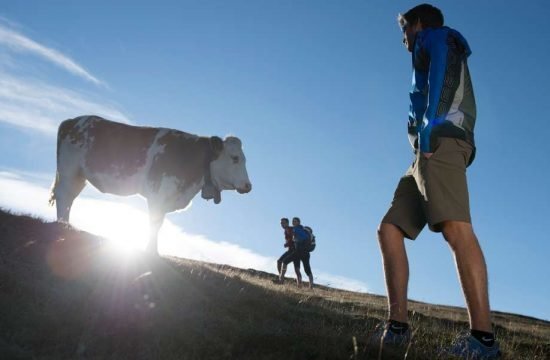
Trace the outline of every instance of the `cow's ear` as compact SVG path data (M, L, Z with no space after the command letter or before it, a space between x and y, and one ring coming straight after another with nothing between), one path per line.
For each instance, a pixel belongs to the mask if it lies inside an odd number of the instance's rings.
M223 150L224 145L223 141L220 137L214 136L213 135L210 139L210 145L214 155L214 159L218 158L221 153Z

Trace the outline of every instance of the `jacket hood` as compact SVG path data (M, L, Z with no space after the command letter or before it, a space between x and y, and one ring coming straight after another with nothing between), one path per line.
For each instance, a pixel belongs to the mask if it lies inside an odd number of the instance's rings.
M418 34L422 34L422 36L428 37L431 35L441 34L442 32L450 35L457 40L463 49L463 52L466 57L469 57L472 53L471 49L467 41L463 35L458 31L446 26L438 28L428 28L423 30Z

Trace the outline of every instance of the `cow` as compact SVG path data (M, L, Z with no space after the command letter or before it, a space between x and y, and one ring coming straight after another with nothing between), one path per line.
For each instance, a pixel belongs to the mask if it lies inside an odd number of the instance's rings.
M213 199L216 204L221 202L221 190L235 190L242 194L250 192L252 188L246 169L246 160L240 139L230 135L223 140L218 136L207 137L199 136L172 129L128 125L104 119L97 116L82 116L63 121L58 128L57 145L57 170L50 197L50 205L56 204L58 221L68 223L73 202L88 182L102 192L125 196L139 194L147 200L150 222L149 239L146 250L158 255L157 241L159 230L167 213L186 208L197 193L202 189L202 197L207 200Z

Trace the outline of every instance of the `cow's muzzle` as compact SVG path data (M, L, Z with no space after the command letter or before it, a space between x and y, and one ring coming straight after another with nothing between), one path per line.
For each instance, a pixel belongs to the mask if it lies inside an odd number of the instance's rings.
M237 192L241 194L247 193L251 191L252 187L251 183L245 183L244 187L240 188L237 188Z

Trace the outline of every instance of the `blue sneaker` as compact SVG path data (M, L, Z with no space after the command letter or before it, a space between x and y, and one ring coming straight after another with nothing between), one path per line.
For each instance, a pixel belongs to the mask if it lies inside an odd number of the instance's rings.
M411 332L409 327L403 334L398 334L390 330L390 322L385 321L379 324L378 324L371 338L370 343L373 345L381 346L398 347L403 347L408 345L411 339Z
M496 341L493 346L489 347L485 345L468 333L464 333L459 335L452 345L451 348L443 352L443 355L452 356L462 359L473 360L486 360L501 359L501 354L499 345Z

